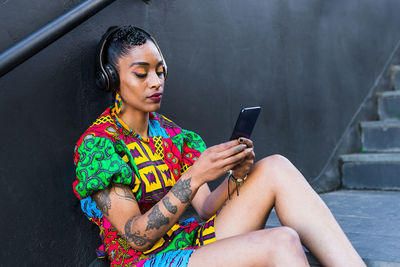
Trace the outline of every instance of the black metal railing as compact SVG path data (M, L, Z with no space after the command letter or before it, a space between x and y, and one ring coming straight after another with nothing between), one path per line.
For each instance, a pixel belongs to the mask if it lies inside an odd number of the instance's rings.
M95 14L116 0L87 0L71 10L40 29L4 52L0 56L0 77L1 77L40 51L70 31Z

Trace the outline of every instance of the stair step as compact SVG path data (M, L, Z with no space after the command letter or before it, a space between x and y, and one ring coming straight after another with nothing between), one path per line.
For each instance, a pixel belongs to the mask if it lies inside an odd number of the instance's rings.
M400 121L396 120L388 120L382 121L361 122L361 141L363 152L400 152Z
M400 65L395 65L391 67L391 84L394 90L400 90Z
M367 153L363 154L355 154L343 155L340 157L341 163L342 183L344 188L355 189L369 189L392 190L400 190L400 153Z
M378 98L378 111L379 119L381 120L400 119L400 90L398 91L389 91L381 92L377 94Z

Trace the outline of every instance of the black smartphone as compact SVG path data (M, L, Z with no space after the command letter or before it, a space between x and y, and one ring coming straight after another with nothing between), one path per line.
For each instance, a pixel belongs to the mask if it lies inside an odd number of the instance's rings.
M230 140L237 139L240 137L244 137L249 139L256 122L257 119L261 110L261 107L257 106L255 107L249 107L243 108L240 112L237 120L232 134Z

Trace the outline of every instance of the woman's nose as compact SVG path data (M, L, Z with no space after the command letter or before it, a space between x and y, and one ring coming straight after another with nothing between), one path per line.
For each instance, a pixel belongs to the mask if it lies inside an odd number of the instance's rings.
M161 80L162 78L163 77L159 77L155 71L151 76L150 74L150 78L149 82L150 88L154 88L156 89L160 87L162 82Z

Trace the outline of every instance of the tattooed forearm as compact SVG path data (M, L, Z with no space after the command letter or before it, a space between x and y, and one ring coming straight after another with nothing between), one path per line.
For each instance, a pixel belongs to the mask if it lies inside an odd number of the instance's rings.
M106 188L93 195L93 197L96 203L98 208L101 210L104 215L109 216L109 211L111 208L110 189L108 188Z
M150 245L155 240L148 238L146 234L141 235L139 230L134 232L132 232L132 223L135 219L138 216L132 216L132 217L128 219L125 225L125 232L124 237L126 241L131 242L138 246L144 246L148 243L150 243Z
M164 197L162 201L165 207L170 213L175 214L176 214L177 210L177 206L173 205L170 201L168 196Z
M136 202L136 200L133 195L132 191L130 190L128 186L121 184L114 184L114 189L117 196L123 199L125 199L131 201Z
M147 231L154 228L159 229L160 227L169 223L169 218L164 216L162 212L160 210L158 206L159 205L155 205L152 210L150 214L148 216L149 219L148 224L145 230Z
M190 195L192 194L192 190L190 189L191 181L192 178L189 178L185 180L178 180L178 182L172 187L171 191L177 199L178 198L181 202L182 203L188 203L190 200Z

